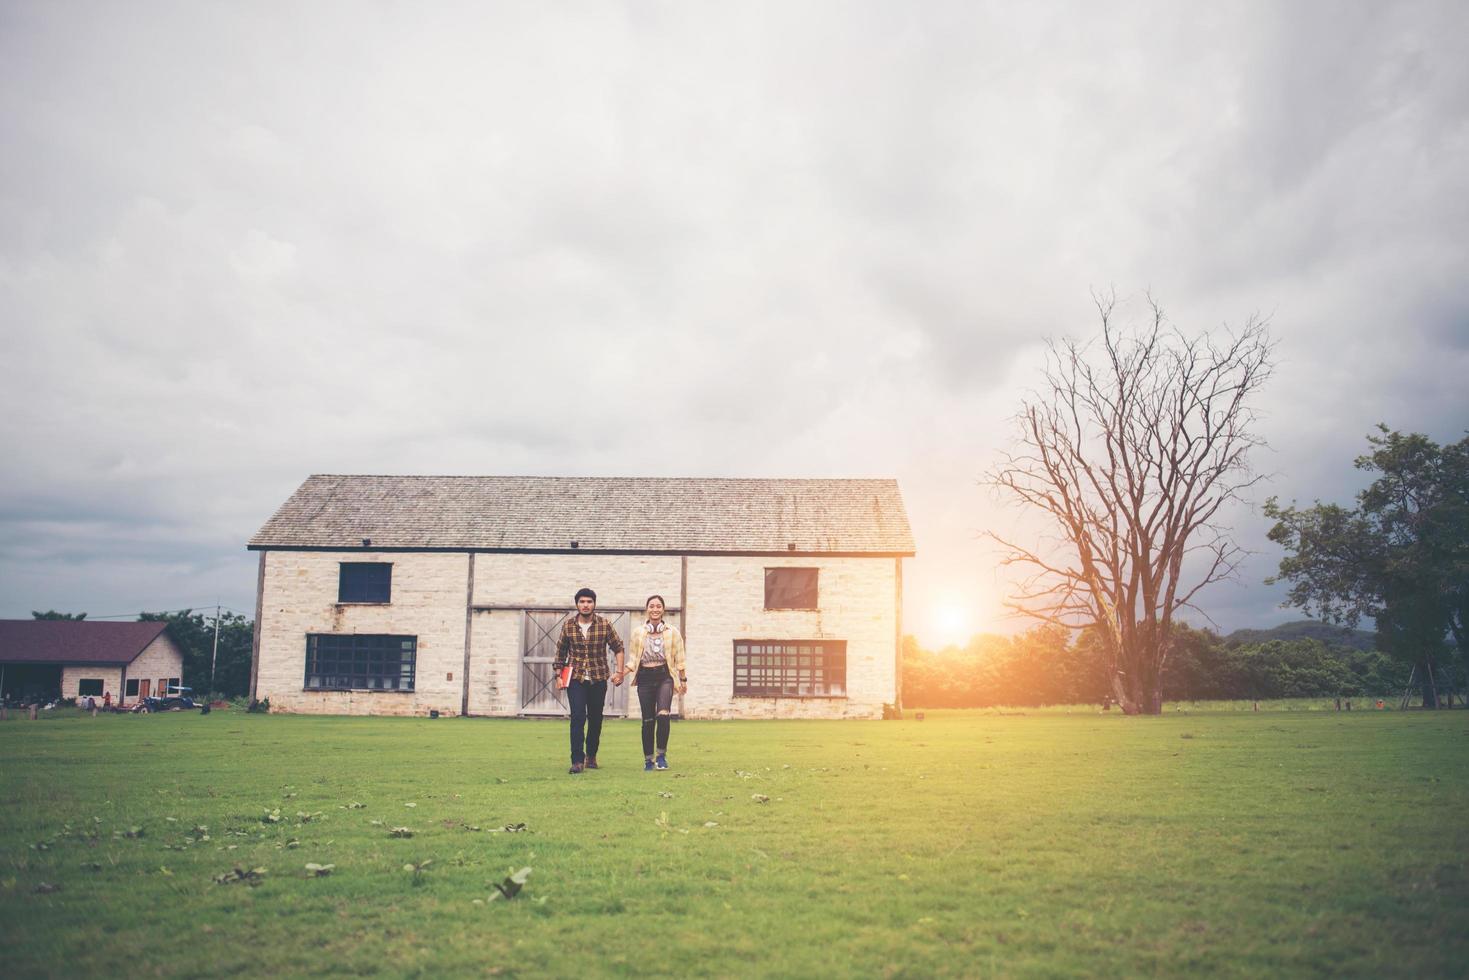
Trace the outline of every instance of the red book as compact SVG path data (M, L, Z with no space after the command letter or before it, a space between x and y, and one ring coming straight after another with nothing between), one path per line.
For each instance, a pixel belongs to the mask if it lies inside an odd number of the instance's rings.
M571 681L572 677L572 666L569 662L557 672L558 687L561 689L566 689Z

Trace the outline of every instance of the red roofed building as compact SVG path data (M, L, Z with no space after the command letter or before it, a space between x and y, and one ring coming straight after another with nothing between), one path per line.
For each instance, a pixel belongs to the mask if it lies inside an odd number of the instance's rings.
M183 652L169 634L165 622L96 622L69 620L0 620L0 694L8 701L24 703L66 697L94 696L100 701L109 692L115 703L129 703L181 683Z

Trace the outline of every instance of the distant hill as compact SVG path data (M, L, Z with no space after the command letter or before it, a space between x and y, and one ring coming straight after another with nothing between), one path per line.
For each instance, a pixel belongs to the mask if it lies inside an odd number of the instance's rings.
M1376 648L1374 632L1348 629L1313 620L1303 620L1286 623L1267 629L1239 629L1227 635L1224 639L1231 644L1256 644L1276 640L1314 639L1333 647L1347 647L1362 651L1370 651Z

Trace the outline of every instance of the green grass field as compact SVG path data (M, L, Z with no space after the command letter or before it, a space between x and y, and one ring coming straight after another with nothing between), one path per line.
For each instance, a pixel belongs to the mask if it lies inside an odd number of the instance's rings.
M0 962L9 976L103 973L166 975L361 973L531 976L1336 975L1465 976L1469 961L1469 712L1220 712L1133 719L1090 711L1011 714L931 712L923 722L682 722L674 725L670 773L642 773L636 722L608 721L600 772L566 776L564 724L513 720L346 719L211 713L12 720L0 725ZM490 900L495 881L530 866L529 885L513 900ZM234 870L266 869L257 883L214 881ZM328 876L311 877L306 865L334 865Z

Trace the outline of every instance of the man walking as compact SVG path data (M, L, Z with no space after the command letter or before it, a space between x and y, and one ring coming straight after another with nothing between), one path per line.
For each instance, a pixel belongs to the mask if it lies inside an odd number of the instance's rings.
M582 588L575 595L577 614L564 621L553 666L558 673L569 663L572 669L571 679L566 688L571 714L570 722L571 774L579 774L585 769L599 769L597 760L609 674L607 655L609 648L621 660L624 654L623 643L609 621L595 614L596 594L591 588Z

